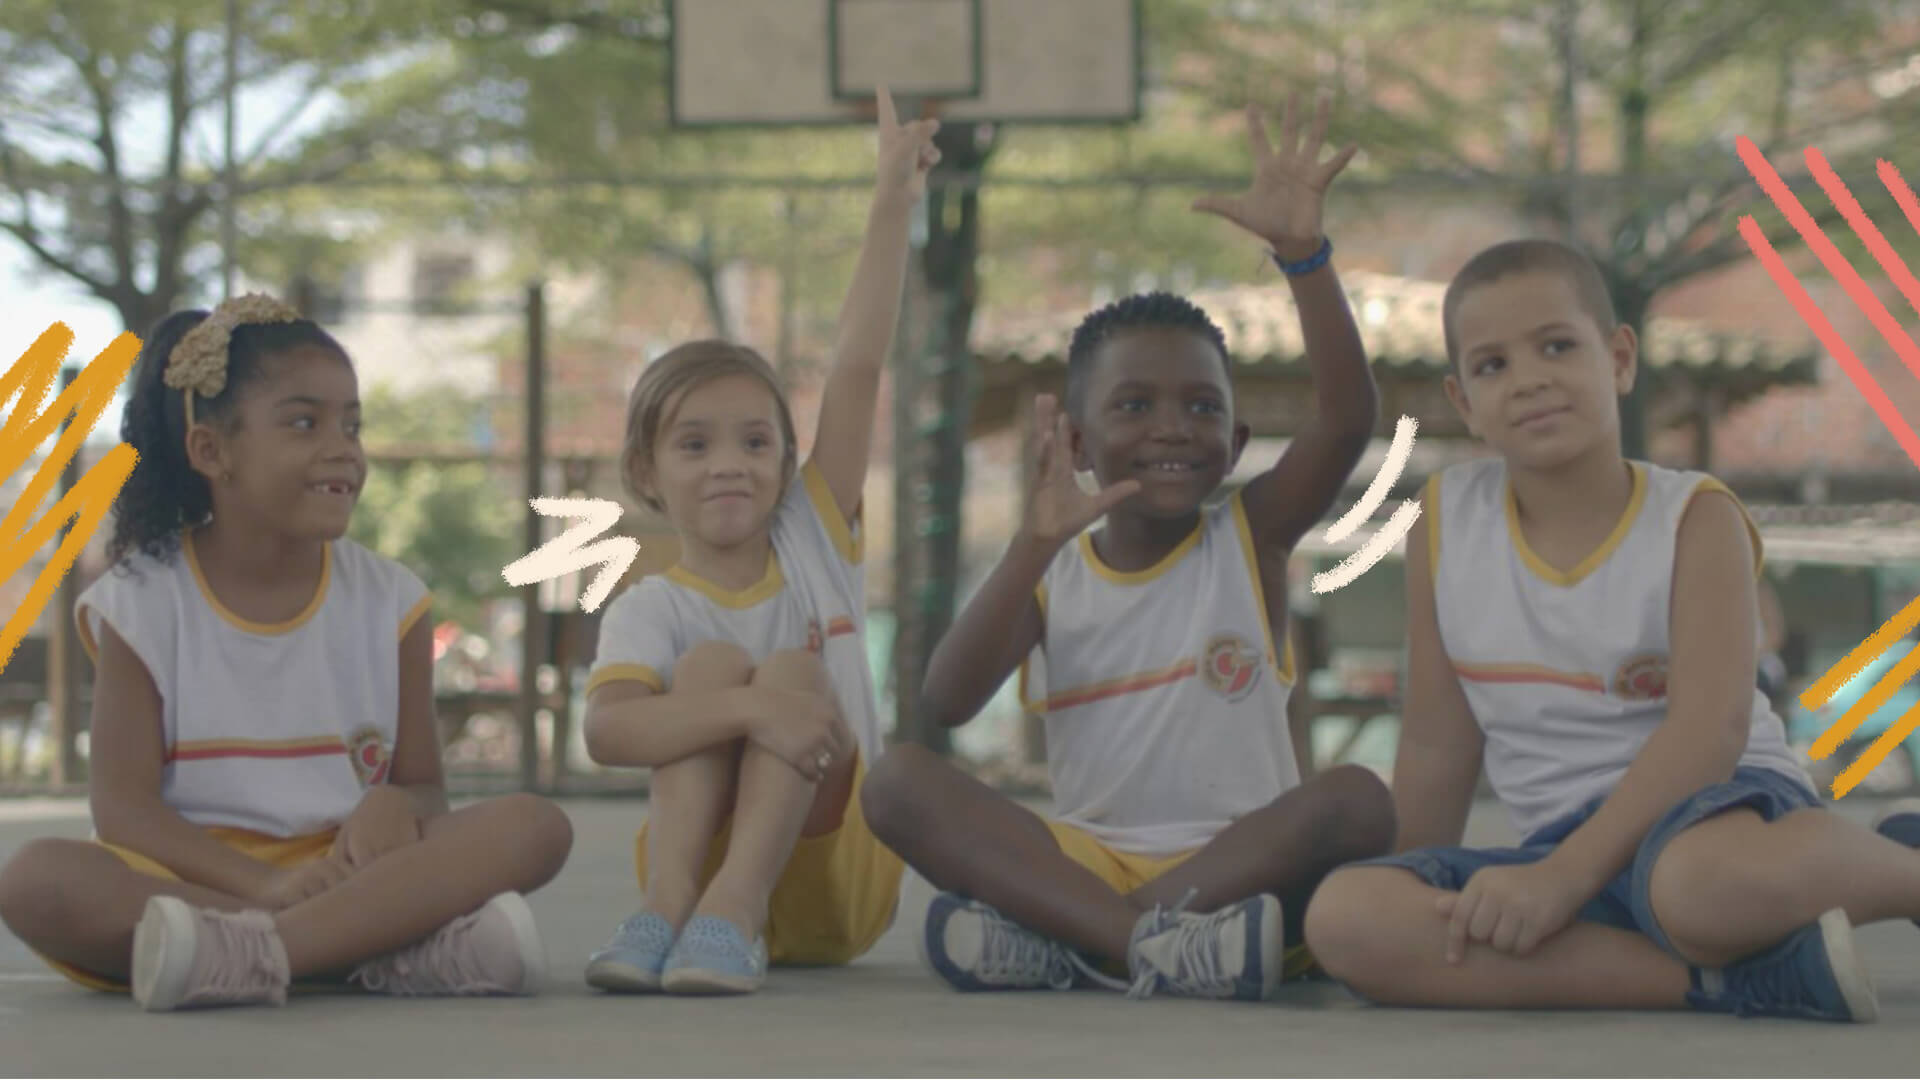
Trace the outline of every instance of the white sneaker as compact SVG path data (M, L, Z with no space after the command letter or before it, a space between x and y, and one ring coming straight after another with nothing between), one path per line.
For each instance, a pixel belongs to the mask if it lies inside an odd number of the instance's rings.
M290 976L288 957L271 916L262 911L225 912L192 906L177 897L155 896L148 901L134 935L131 983L134 1000L148 1012L226 1005L259 1004L285 1005Z
M530 908L519 893L499 893L475 912L454 919L418 943L363 963L349 978L373 992L407 996L531 995L537 992L545 974L545 955Z

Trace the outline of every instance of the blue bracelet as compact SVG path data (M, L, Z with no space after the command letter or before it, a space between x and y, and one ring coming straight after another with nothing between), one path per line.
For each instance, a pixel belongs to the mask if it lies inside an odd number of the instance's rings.
M1330 237L1323 237L1323 242L1319 250L1306 260L1295 263L1289 263L1282 261L1277 253L1270 252L1274 262L1287 275L1298 275L1308 273L1326 264L1331 257L1332 247Z

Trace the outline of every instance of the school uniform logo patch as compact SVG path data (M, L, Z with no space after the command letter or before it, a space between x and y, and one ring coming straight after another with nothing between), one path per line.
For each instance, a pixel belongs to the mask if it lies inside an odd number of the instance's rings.
M1652 701L1664 699L1667 694L1669 663L1667 655L1649 653L1631 657L1618 668L1612 680L1612 694L1627 701Z
M350 761L362 786L369 787L386 782L391 764L389 749L376 728L361 728L351 736L347 743Z
M1237 635L1227 634L1213 638L1207 645L1202 657L1201 672L1208 685L1217 693L1229 701L1238 701L1246 697L1254 688L1260 673L1260 655Z

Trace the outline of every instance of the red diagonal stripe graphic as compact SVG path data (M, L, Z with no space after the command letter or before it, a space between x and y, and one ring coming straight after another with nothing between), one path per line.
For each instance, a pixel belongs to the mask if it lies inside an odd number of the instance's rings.
M1920 438L1785 264L1750 214L1739 219L1740 232L1763 266L1805 322L1837 362L1911 460L1920 468ZM1798 201L1750 139L1742 135L1737 141L1738 152L1758 183L1836 277L1855 304L1872 319L1911 370L1920 376L1920 351L1899 327ZM1915 217L1911 191L1902 204ZM1822 159L1815 170L1825 167ZM1810 164L1815 156L1809 151Z

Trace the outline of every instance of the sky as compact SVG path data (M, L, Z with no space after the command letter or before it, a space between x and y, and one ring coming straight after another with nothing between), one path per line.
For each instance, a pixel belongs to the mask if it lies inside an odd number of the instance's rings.
M122 330L116 310L61 273L45 267L9 234L0 233L0 353L9 367L55 322L66 323L74 337L65 363L81 366L108 346ZM128 174L135 176L153 175L163 157L165 124L159 101L133 102L116 128ZM294 101L291 81L267 84L242 95L236 115L237 145L245 152ZM292 123L277 129L281 138L297 137L324 122L337 103L323 97ZM218 147L222 145L222 114L217 108L200 116L189 146ZM89 441L110 445L116 440L124 394L100 418ZM42 142L35 150L73 153L74 143ZM11 199L0 195L0 213L11 217L15 209Z

